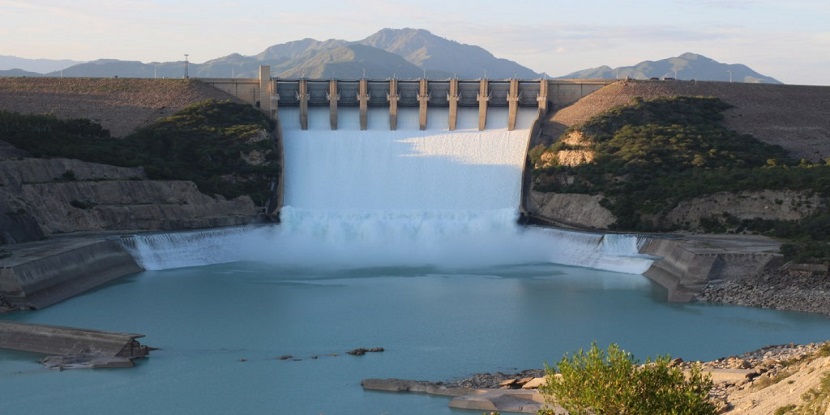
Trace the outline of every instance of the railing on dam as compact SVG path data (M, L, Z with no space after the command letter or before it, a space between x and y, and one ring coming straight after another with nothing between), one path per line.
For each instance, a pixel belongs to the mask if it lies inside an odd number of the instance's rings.
M488 107L508 107L508 130L514 129L518 107L536 107L543 113L553 106L564 106L612 82L608 80L490 80L486 79L470 80L449 79L441 80L420 79L410 80L387 79L383 80L360 79L356 80L284 79L270 77L270 66L261 66L258 79L200 79L204 82L255 105L274 118L279 119L279 107L299 107L301 129L308 129L308 111L310 107L328 107L330 111L330 124L332 129L337 129L338 107L360 107L360 129L366 129L368 108L389 107L390 129L396 130L398 108L419 108L419 126L425 130L427 109L431 107L447 107L449 114L449 130L455 130L458 107L477 107L479 111L478 129L486 129Z

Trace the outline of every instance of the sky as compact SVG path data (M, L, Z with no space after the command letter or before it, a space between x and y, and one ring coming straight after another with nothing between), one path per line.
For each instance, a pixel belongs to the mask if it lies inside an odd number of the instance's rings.
M103 58L155 62L188 60L198 63L235 53L254 55L273 45L306 38L358 41L384 28L417 28L454 41L481 46L498 57L513 60L533 70L555 76L602 65L629 66L647 60L658 60L694 52L727 64L742 63L760 73L789 84L830 85L830 0L641 0L637 1L561 0L428 0L410 1L388 0L198 0L0 0L0 54L28 58L68 59L85 61Z

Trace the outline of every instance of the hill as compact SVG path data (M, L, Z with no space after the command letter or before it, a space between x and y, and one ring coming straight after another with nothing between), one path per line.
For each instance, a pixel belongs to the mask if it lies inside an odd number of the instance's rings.
M797 86L665 81L622 81L612 84L553 114L545 123L530 155L534 168L529 211L567 223L626 231L681 231L715 233L761 233L790 240L782 248L782 253L797 260L820 261L830 258L827 205L830 200L827 159L830 154L830 122L817 109L830 99L830 88ZM578 208L562 209L569 198ZM586 211L605 212L588 218L583 218Z
M643 81L621 81L607 86L569 106L557 110L544 125L542 142L550 143L558 138L567 128L581 123L615 106L631 104L636 96L647 100L660 97L685 96L697 96L716 97L731 105L731 109L725 111L724 126L740 133L749 134L767 143L783 146L795 159L806 158L812 162L830 156L830 120L817 109L825 107L830 100L830 87L750 84L746 83Z
M595 79L622 79L629 78L642 80L656 78L662 79L671 78L690 80L780 84L780 82L770 77L758 73L743 64L724 64L698 54L690 53L685 53L679 56L655 61L645 61L632 66L612 68L605 66L577 71L558 78Z
M0 70L0 77L39 77L43 76L42 74L23 70L23 69L16 68L14 69L4 70Z
M69 60L41 59L30 59L13 56L4 55L0 55L0 68L17 68L27 72L32 72L42 74L48 72L57 71L83 62L79 61Z
M170 115L190 104L207 99L228 100L239 102L232 96L195 80L169 79L121 79L107 78L93 79L71 78L0 78L0 109L25 114L40 114L49 113L63 119L87 118L99 123L115 137L122 137L156 120Z
M359 42L359 43L375 47L398 55L430 74L434 72L442 72L446 75L473 79L487 77L496 79L513 77L523 79L539 78L540 74L509 60L497 58L487 51L479 46L463 44L434 35L426 30L418 29L384 29Z

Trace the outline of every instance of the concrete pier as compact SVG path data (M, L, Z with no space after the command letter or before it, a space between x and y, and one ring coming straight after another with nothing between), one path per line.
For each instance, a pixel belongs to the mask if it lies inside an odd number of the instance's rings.
M537 94L537 103L540 114L546 114L548 111L548 99L549 95L548 94L549 84L546 80L540 83L540 88Z
M270 81L270 66L260 66L259 73L259 92L258 100L260 109L267 114L273 117L272 108L272 102L271 97L273 96L272 85Z
M308 130L308 103L309 101L308 84L307 80L302 79L298 81L298 86L297 99L299 103L300 113L300 124L302 130Z
M391 79L389 82L389 89L387 93L387 100L389 104L389 116L390 130L395 131L397 128L398 104L400 97L398 87L398 81L395 79Z
M337 130L338 120L338 111L337 107L340 96L338 91L338 87L337 80L329 80L329 89L326 95L327 100L329 101L330 109L330 124L331 130Z
M511 79L507 98L508 104L508 130L512 132L515 128L518 109L518 102L520 97L519 86L519 81L516 79Z
M490 100L489 81L483 78L480 82L479 90L477 95L477 99L479 107L478 129L483 131L486 127L487 111L488 101Z
M0 348L38 353L51 356L43 361L47 366L54 365L54 368L63 369L63 365L72 365L73 368L133 367L132 359L146 357L151 349L139 343L137 339L145 336L141 334L108 332L59 326L43 325L0 321Z
M360 130L367 130L368 126L368 104L370 97L368 87L368 83L366 79L361 79L359 82L359 90L357 96L359 103L359 114Z
M450 131L455 131L457 124L457 120L458 102L460 98L459 91L459 84L458 79L454 78L450 80L449 91L447 94L447 98L449 105L449 125L448 127Z
M430 99L430 96L428 88L428 79L421 79L419 83L419 90L417 99L419 104L419 124L420 130L426 130L427 124L427 113L428 103Z

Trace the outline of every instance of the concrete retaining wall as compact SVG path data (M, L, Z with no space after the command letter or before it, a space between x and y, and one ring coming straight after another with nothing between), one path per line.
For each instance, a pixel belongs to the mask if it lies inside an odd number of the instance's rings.
M643 275L668 289L668 300L672 302L684 302L693 301L698 293L711 281L740 279L760 275L770 262L779 257L778 251L779 243L768 238L749 236L740 236L724 237L711 235L671 239L663 238L654 238L641 248L641 253L659 257Z
M11 251L11 256L2 260L0 266L0 291L11 303L23 308L42 308L61 301L118 278L143 270L120 244L114 241L86 239L63 240L29 244L25 247Z

